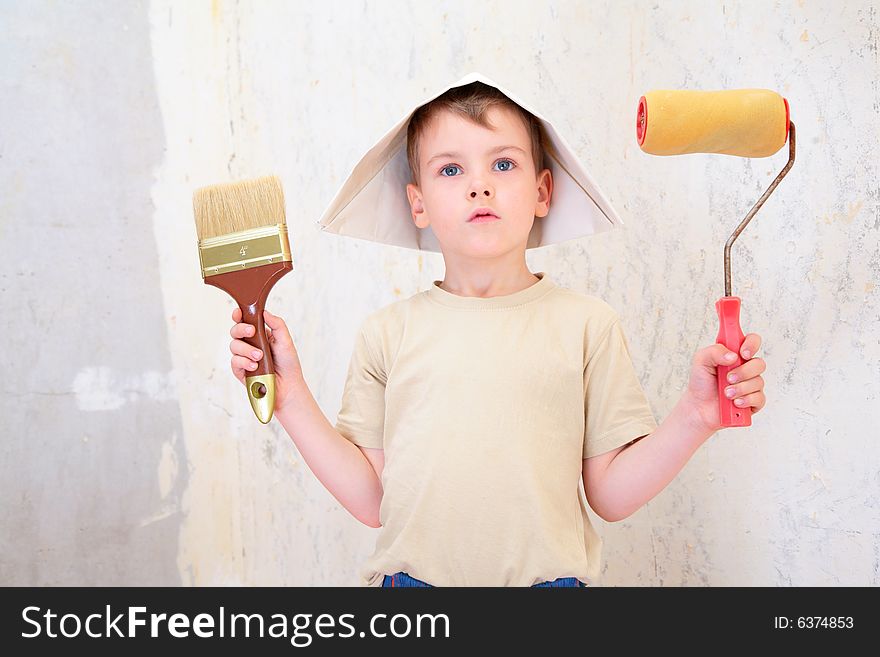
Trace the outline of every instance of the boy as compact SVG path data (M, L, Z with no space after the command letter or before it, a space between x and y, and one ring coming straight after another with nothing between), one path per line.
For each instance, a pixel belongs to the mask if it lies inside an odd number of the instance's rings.
M413 113L407 128L407 155L412 182L405 189L412 224L435 235L446 265L445 277L429 289L372 313L360 328L335 428L326 420L304 381L293 342L283 319L266 312L277 376L276 415L317 477L355 518L381 530L375 551L361 572L364 586L582 586L599 572L601 541L587 517L586 503L608 523L626 518L663 490L706 439L720 428L715 365L734 363L721 343L696 352L686 392L658 428L635 374L618 314L601 299L556 286L545 272L529 272L524 253L550 212L554 186L552 171L545 167L545 138L537 118L493 86L476 82L452 88ZM764 406L762 359L753 358L761 338L751 333L743 343L735 395L757 412ZM232 370L240 381L261 356L242 341L252 327L237 322L231 330Z

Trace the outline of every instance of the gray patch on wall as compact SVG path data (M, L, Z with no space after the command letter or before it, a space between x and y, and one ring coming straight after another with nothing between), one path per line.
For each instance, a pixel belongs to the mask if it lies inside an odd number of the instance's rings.
M181 417L175 394L155 394L154 377L170 379L171 365L152 224L153 171L162 158L164 138L154 82L147 3L2 3L0 16L6 38L1 40L0 125L4 125L0 148L0 294L5 310L0 316L6 377L0 397L2 432L0 468L0 585L180 585L177 561L181 498L187 475ZM74 383L99 386L84 406Z

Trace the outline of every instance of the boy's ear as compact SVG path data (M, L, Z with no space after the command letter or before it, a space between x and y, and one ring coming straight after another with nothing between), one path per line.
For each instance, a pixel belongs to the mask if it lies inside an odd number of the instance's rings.
M429 221L426 215L420 191L416 185L409 183L406 187L407 196L410 204L412 217L416 226L423 229L429 225Z
M544 169L537 178L538 196L535 208L535 217L545 217L549 213L550 205L550 201L552 196L553 184L552 175L550 169Z

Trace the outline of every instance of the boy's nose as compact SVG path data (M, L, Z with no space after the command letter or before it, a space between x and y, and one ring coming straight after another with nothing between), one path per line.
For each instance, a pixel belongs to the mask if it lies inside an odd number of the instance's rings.
M483 189L482 194L487 197L491 196L491 193L487 186L482 188ZM473 199L477 196L477 191L473 190L472 190L470 194Z

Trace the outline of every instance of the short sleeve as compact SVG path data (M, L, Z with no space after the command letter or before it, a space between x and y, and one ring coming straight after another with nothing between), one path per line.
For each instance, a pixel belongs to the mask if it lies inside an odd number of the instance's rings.
M583 458L589 458L609 451L650 433L656 429L657 425L632 363L627 342L619 319L616 315L604 336L599 338L588 357L584 372L585 410L585 431L583 447Z
M381 350L375 347L369 320L366 320L359 330L350 362L340 408L335 426L338 432L356 445L371 448L383 448L385 399L385 386L386 380L384 364L381 359Z

